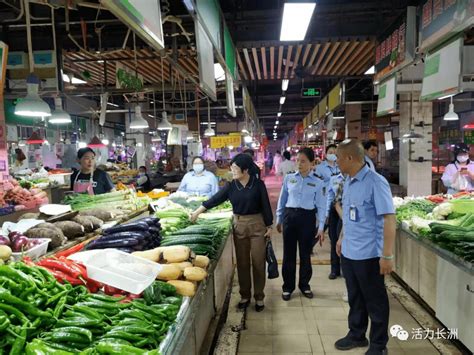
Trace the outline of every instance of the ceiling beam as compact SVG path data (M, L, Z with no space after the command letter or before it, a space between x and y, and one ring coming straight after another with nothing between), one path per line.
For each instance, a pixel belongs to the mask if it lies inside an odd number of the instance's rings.
M281 79L281 70L282 66L283 50L283 46L279 46L278 60L277 69L277 79Z
M301 54L303 45L298 45L295 57L293 64L293 66L290 77L293 78L294 78L295 72L296 67L298 66L299 58Z
M346 61L347 59L352 53L357 46L359 42L355 41L351 41L350 44L349 48L346 50L345 51L344 55L340 58L338 63L337 63L333 69L333 70L328 73L330 75L339 73L339 70Z
M267 70L266 50L265 47L261 47L262 66L263 76L265 80L268 79Z
M241 57L239 51L237 51L237 60L239 68L243 78L247 81L248 79L246 71L242 62Z
M368 54L373 50L372 42L366 42L362 47L360 54L359 54L354 58L358 58L352 62L351 65L348 66L347 71L348 74L354 73L354 69L363 61L367 59Z
M317 74L318 75L323 74L327 66L331 61L334 54L337 50L340 44L340 42L338 41L334 43L333 43L329 52L320 69L318 69Z
M257 53L257 49L256 48L252 48L252 52L255 66L256 70L256 72L258 80L261 80L261 75L259 62Z
M318 53L321 46L321 45L322 44L318 43L314 46L312 54L308 63L306 67L309 68L311 68Z
M338 51L335 54L332 60L330 65L328 66L326 70L326 74L329 74L335 65L340 62L341 56L343 57L345 53L345 51L349 45L350 43L349 41L345 41L342 47L340 47Z
M301 64L302 64L303 68L304 67L312 46L312 44L307 44L305 47L305 49Z
M319 55L318 59L311 73L313 75L315 74L319 67L319 66L325 55L330 46L331 43L330 42L326 42L322 50Z
M251 80L255 80L255 78L251 64L247 48L243 48L243 51L244 55L247 65L247 66L249 70Z
M270 48L270 78L273 79L274 79L274 48L272 45Z
M289 45L287 51L286 62L285 66L284 79L288 79L288 72L290 64L291 57L293 48L293 45Z
M358 57L361 53L367 46L370 42L368 41L364 41L366 42L360 42L357 49L356 50L350 58L358 58ZM347 74L351 73L350 72L349 68L353 65L355 61L348 60L346 64L341 69L341 75Z

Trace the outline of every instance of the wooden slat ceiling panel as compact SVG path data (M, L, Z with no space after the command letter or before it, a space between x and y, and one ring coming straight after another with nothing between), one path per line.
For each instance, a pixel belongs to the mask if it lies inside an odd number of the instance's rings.
M241 77L242 78L245 80L249 80L248 79L247 73L242 62L242 60L239 52L237 52L237 59L238 65L240 69ZM273 74L273 69L272 72Z
M319 43L310 43L294 45L281 45L277 47L273 46L254 48L242 48L238 50L238 55L239 69L243 78L248 77L247 72L250 74L250 80L263 80L286 79L295 77L295 69L299 67L305 69L313 75L328 76L341 76L358 73L365 63L370 63L373 56L373 42L368 40L339 40L341 39ZM239 59L240 54L244 56L245 62Z

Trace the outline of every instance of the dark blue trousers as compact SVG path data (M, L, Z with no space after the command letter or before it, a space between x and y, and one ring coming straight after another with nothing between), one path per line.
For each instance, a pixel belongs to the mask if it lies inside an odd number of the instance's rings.
M331 259L331 272L340 277L341 272L340 259L336 252L336 246L342 227L342 222L334 206L330 210L329 214L328 223L328 231L331 247L331 253L330 251Z
M379 258L375 258L363 260L352 260L342 256L341 261L342 269L346 283L348 294L348 300L350 308L348 319L349 327L349 335L352 339L357 340L365 339L369 316L371 321L371 326L369 338L371 348L381 350L385 348L388 341L389 302L384 282L384 276L380 274Z
M299 274L299 281L298 285L301 291L305 291L310 289L309 283L312 276L311 254L313 241L316 233L316 210L310 210L286 208L283 217L283 248L284 246L282 273L284 283L283 286L283 292L293 292L295 289L296 279L296 272L297 250L299 247L299 257L300 261Z

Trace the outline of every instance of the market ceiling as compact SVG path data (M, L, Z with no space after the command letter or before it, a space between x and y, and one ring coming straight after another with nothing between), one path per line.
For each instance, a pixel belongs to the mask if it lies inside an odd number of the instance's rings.
M399 0L395 1L318 0L304 42L279 42L284 0L220 0L220 5L238 51L237 59L240 78L247 86L253 99L258 115L263 121L267 135L271 136L277 112L282 112L278 129L279 137L293 128L318 102L319 98L301 98L301 87L320 88L323 97L334 84L344 79L352 101L372 101L372 77L364 74L374 61L374 47L376 38L382 34L409 5L418 6L420 1ZM133 69L135 65L132 36L127 37L127 28L109 12L100 7L99 1L75 1L69 12L70 32L78 44L86 46L90 53L81 52L66 33L65 10L56 11L56 24L64 69L77 75L87 70L91 75L87 86L74 90L80 94L101 93L101 85L115 86L115 64L120 63ZM176 79L187 75L190 91L194 91L192 81L198 82L198 68L196 58L193 20L180 0L161 1L163 15L173 15L182 21L182 29L172 22L165 22L164 26L166 50L170 60L165 60L163 68L167 92L176 86ZM17 19L21 13L20 1L10 0L0 0L1 40L9 43L11 51L26 50L26 35L24 18ZM138 38L136 40L138 72L143 75L146 89L161 91L161 57ZM31 2L34 50L52 49L50 7ZM211 114L213 120L233 121L225 111L225 91L221 89ZM285 102L280 109L281 84L282 79L290 79ZM55 6L64 6L65 0L52 0L48 2ZM242 106L241 93L236 93L236 107ZM123 98L118 91L113 101L123 104ZM180 102L169 104L179 111ZM191 33L189 42L183 32ZM242 111L238 110L238 119L242 120ZM100 61L96 56L100 50Z

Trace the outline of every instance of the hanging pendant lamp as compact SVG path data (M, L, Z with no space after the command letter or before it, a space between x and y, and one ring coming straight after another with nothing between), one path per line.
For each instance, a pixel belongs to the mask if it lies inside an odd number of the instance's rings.
M47 117L51 116L51 110L49 106L45 101L40 98L38 94L39 84L39 79L35 74L30 74L27 79L27 94L25 98L19 100L19 101L15 107L15 114L20 116L33 117Z
M144 129L149 127L149 125L147 121L143 118L141 111L141 108L138 104L135 108L135 111L134 118L130 123L130 129Z
M49 123L54 124L69 124L72 122L71 117L67 112L63 110L62 105L62 100L60 97L56 97L55 100L55 110L52 114L48 120Z
M451 101L449 105L449 109L448 112L444 115L443 120L450 121L460 120L458 114L454 111L453 96L451 96Z
M167 112L165 111L163 111L162 115L162 119L158 125L157 124L157 129L159 130L166 131L170 131L172 128L172 124L168 121L167 116Z
M208 98L208 128L205 130L204 135L207 137L215 136L215 132L214 129L211 128L210 113L210 103Z

